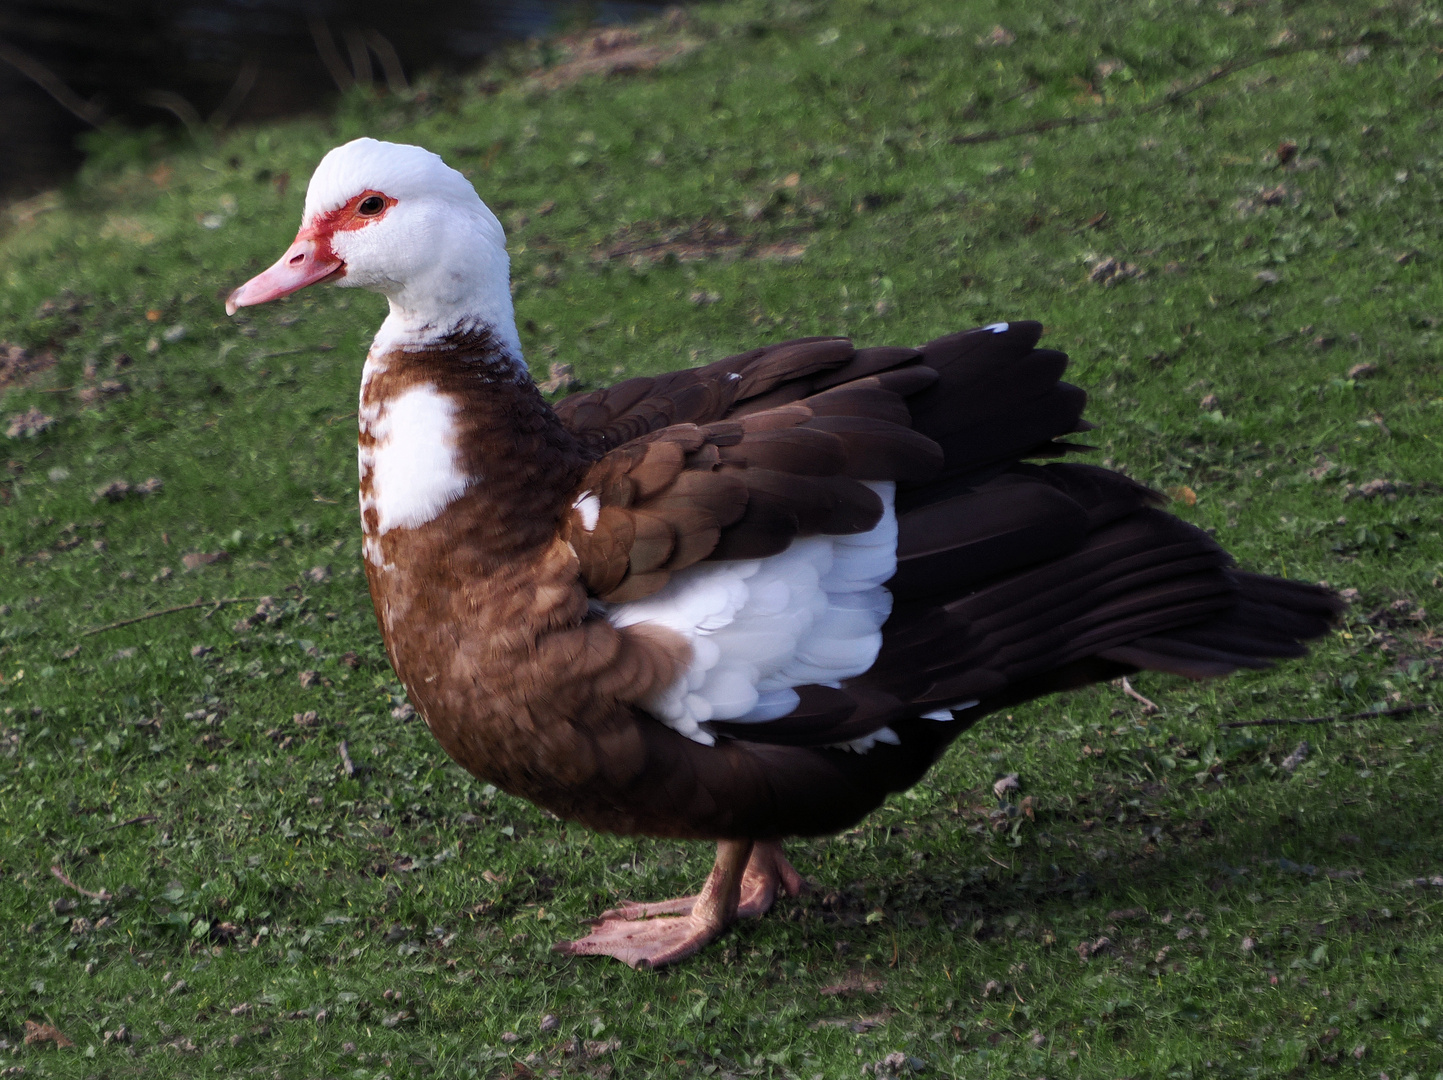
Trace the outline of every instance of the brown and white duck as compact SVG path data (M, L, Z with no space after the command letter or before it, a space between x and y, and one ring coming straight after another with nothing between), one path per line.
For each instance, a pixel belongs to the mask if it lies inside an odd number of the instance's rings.
M700 895L606 912L587 937L557 947L656 967L693 954L741 916L758 915L801 881L782 855L783 838L840 831L919 778L981 716L1026 700L1144 669L1204 678L1301 654L1340 609L1334 594L1315 586L1242 572L1207 534L1159 509L1156 494L1118 473L1068 461L1068 436L1083 430L1084 391L1061 381L1066 355L1038 347L1039 324L1004 322L939 338L917 348L856 348L845 338L795 340L664 376L636 378L548 406L527 373L515 325L503 229L466 179L424 148L360 139L328 152L310 181L300 234L281 260L231 294L226 309L267 302L319 281L378 290L391 302L361 375L359 457L365 567L387 653L413 702L446 752L474 775L595 830L717 841L716 863Z

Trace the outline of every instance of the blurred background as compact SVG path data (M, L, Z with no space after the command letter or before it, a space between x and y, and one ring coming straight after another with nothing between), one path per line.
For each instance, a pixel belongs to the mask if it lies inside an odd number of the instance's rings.
M324 0L0 0L0 146L0 197L22 197L61 182L83 159L84 134L105 127L221 130L237 122L260 121L322 109L356 84L401 92L419 75L432 70L465 70L505 43L559 30L623 22L658 12L665 0Z

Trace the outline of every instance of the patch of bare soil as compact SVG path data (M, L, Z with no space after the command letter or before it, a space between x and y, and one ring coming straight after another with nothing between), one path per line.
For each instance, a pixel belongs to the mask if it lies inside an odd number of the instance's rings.
M0 392L19 386L25 385L54 366L56 362L56 355L48 350L29 350L19 345L7 342L0 342Z
M648 71L693 51L701 45L699 41L676 33L685 23L685 15L677 11L668 14L664 25L673 32L671 36L645 38L637 30L621 28L600 29L561 38L556 44L563 51L564 59L534 75L531 81L534 86L550 90L561 89L589 76L608 76Z

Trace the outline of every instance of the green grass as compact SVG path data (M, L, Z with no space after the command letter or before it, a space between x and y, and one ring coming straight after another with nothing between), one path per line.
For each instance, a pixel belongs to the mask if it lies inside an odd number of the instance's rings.
M940 1077L1431 1077L1443 1070L1443 888L1437 713L1300 728L1220 728L1233 719L1333 714L1439 700L1441 323L1440 9L1435 4L1079 2L770 4L743 0L649 33L699 47L660 70L548 90L528 74L554 47L518 50L470 80L431 84L408 100L350 98L332 119L245 131L190 149L110 136L50 211L20 214L0 238L0 338L57 356L55 368L4 397L0 420L34 406L56 421L46 432L0 443L0 921L0 1066L39 1076L510 1077L536 1075L849 1077L898 1050ZM351 410L380 298L324 289L227 321L219 298L284 249L298 222L305 178L324 148L362 133L425 143L467 171L510 229L522 337L535 370L568 361L587 386L710 359L786 335L848 333L864 344L909 343L982 321L1037 317L1089 392L1099 459L1198 501L1174 509L1216 533L1246 567L1358 590L1347 624L1301 662L1206 685L1142 676L1155 716L1111 686L1055 698L985 721L920 785L847 834L790 848L815 890L663 975L553 956L547 947L619 897L658 898L699 884L712 855L697 846L593 836L472 781L402 714L359 571ZM1297 47L1141 115L1173 85L1281 43ZM1125 115L1097 125L975 144L956 137L1117 109ZM192 609L86 636L84 630L197 600L262 596L274 601ZM98 486L156 476L165 486L147 497L91 501ZM27 1020L57 1025L75 1047L20 1046ZM1109 288L1088 279L1102 257L1142 272ZM989 786L1012 771L1023 783L1001 808ZM1294 773L1280 766L1302 738L1313 748ZM183 555L219 552L230 558L187 571ZM1084 963L1077 947L1106 936L1112 944ZM1294 169L1278 167L1280 142L1298 143ZM1016 40L978 45L1001 23Z

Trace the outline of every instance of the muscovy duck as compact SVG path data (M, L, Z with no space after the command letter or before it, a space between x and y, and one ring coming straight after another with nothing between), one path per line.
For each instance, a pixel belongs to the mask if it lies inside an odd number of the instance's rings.
M361 372L358 451L365 568L387 653L416 708L452 759L505 791L601 831L717 841L716 863L700 895L607 911L587 936L557 948L657 967L693 954L740 917L759 915L802 883L781 852L783 838L838 832L920 779L961 733L986 714L1039 696L1147 669L1204 679L1302 654L1341 609L1337 596L1318 586L1242 572L1206 533L1163 511L1158 494L1116 472L1070 460L1087 395L1061 380L1067 356L1038 346L1037 322L1002 322L937 338L919 347L857 347L842 337L797 340L547 403L528 374L515 325L503 228L466 178L420 147L357 139L327 153L309 183L300 233L278 262L230 294L229 313L325 281L383 292L391 305Z

